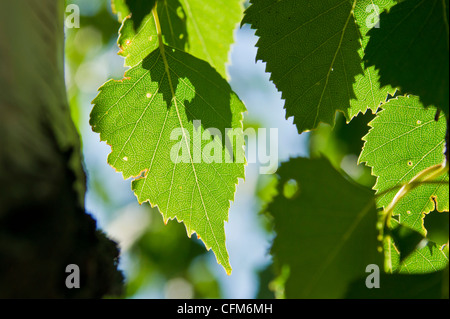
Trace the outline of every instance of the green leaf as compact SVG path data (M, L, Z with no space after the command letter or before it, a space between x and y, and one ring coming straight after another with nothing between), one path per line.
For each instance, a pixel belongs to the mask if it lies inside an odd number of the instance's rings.
M415 231L410 228L400 224L396 223L395 227L390 231L390 235L394 241L396 247L398 248L399 260L400 263L419 247L419 245L424 239L423 235Z
M230 47L234 40L233 33L242 16L243 9L242 0L211 0L207 1L199 0L159 0L157 8L160 19L163 39L165 44L187 52L198 58L206 61L218 71L226 79L226 68ZM152 15L149 10L147 15L143 20L138 30L134 26L133 17L125 19L121 28L118 43L121 49L120 54L126 57L126 65L133 66L137 64L158 46L157 31Z
M123 21L128 15L132 14L132 19L135 24L135 29L139 28L145 16L149 14L155 5L158 0L111 0L111 5L113 13L117 14L119 22L123 22Z
M374 185L376 179L371 174L371 169L363 165L358 164L357 160L364 143L361 138L366 135L369 130L368 123L374 118L373 114L366 113L366 114L355 117L350 123L346 123L345 115L339 114L336 118L336 123L334 128L327 125L321 125L310 134L310 157L319 157L323 154L333 165L336 169L342 169L356 182L364 186L371 187Z
M354 282L347 293L346 298L353 299L436 299L443 298L448 299L449 269L447 269L429 274L414 275L396 274L381 274L380 279L380 288L376 289L368 289L365 284L366 278L362 278Z
M365 60L367 66L375 66L380 71L380 81L383 86L390 85L400 88L402 92L419 96L425 107L433 105L443 110L445 114L449 115L449 29L449 0L406 0L393 7L390 12L381 14L381 28L369 31L370 39L366 49Z
M382 265L381 255L377 250L378 243L377 238L378 232L376 228L377 214L373 193L349 181L336 171L326 159L310 159L298 158L282 164L278 171L279 177L278 194L267 209L274 217L276 235L272 250L278 269L288 266L290 270L290 275L286 282L285 291L287 298L341 298L351 282L365 273L366 267L370 264ZM291 188L295 184L296 192L283 192L287 188Z
M378 28L381 27L379 16L382 13L390 10L397 2L396 0L358 0L354 11L354 15L362 36L362 47L364 51L370 39L368 32L374 28Z
M267 62L267 71L272 72L272 79L286 100L287 116L293 116L299 132L317 127L317 120L333 125L335 112L340 109L345 115L348 122L360 113L364 113L369 109L376 112L381 103L385 102L389 94L393 95L395 91L392 87L380 88L378 72L373 66L364 70L362 59L369 37L366 33L374 26L373 19L380 13L390 8L396 3L392 0L357 0L352 11L351 1L316 1L314 7L305 1L284 1L282 5L273 0L253 0L253 6L246 11L244 23L251 23L260 39L258 43L258 59ZM338 43L329 35L342 36ZM293 19L290 12L301 16ZM334 19L329 19L328 14L335 14ZM280 20L284 22L278 26L274 25ZM313 113L316 117L313 122L310 117ZM309 75L321 72L313 78ZM361 34L356 31L358 26ZM359 57L354 53L358 51Z
M111 8L113 13L116 14L117 14L119 22L122 22L125 18L126 16L130 14L130 11L126 3L126 0L111 0Z
M127 71L123 80L119 81L112 80L104 84L95 100L90 122L94 131L100 133L101 139L112 146L112 152L108 157L108 163L127 178L133 177L132 187L140 203L149 201L153 207L157 205L165 220L176 218L180 222L184 222L189 237L195 232L203 241L208 249L212 248L219 263L230 273L231 269L225 244L224 222L228 217L228 210L233 199L238 178L244 178L243 134L237 134L235 148L223 148L223 141L233 141L233 132L225 129L232 128L242 132L244 105L232 91L228 83L207 63L179 50L163 46L156 50L136 66ZM215 138L208 137L207 128L216 128ZM234 162L226 162L234 154ZM201 139L204 132L207 138ZM172 136L175 131L179 136Z
M395 89L389 86L380 87L378 70L372 66L364 69L364 74L358 74L355 78L355 83L352 85L355 93L355 98L350 101L350 108L343 110L348 122L360 113L364 113L369 109L375 114L380 105L386 101L388 95L394 95ZM383 12L390 9L395 4L394 0L358 0L354 12L355 19L362 35L362 46L359 52L361 59L363 58L365 49L370 38L368 34L369 30L373 27L377 27L378 15ZM361 67L364 68L363 62Z
M385 265L388 273L411 274L422 274L436 272L448 267L449 263L448 257L445 252L446 245L440 246L424 238L417 243L419 233L415 233L414 237L402 238L395 236L394 241L386 240L384 245L385 249ZM418 244L414 247L412 246L416 243ZM404 256L406 252L408 256ZM405 240L411 240L408 242Z
M393 263L393 270L399 273L418 274L430 273L441 270L448 267L449 261L442 248L432 242L427 242L425 246L417 249L412 253L403 261L402 261L397 264ZM394 261L396 261L398 257L394 257Z
M147 56L152 52L159 47L158 38L155 21L153 16L150 12L144 19L140 28L136 30L132 18L130 17L125 18L119 31L118 44L120 50L118 54L125 58L125 66L134 66L138 64ZM158 7L158 14L160 14L161 7Z
M286 117L293 117L299 133L316 128L320 122L334 124L336 110L346 110L350 108L350 101L357 98L354 92L353 85L356 76L363 74L362 61L358 52L361 48L361 36L354 18L353 14L357 1L339 0L317 0L313 2L306 0L251 0L252 4L246 11L243 23L250 23L252 27L260 38L257 44L258 50L257 59L267 63L266 71L271 73L271 78L285 101Z
M387 192L378 198L377 203L379 207L386 207L394 198L399 189L394 187L407 183L419 173L431 166L443 163L445 142L446 124L445 118L442 114L437 123L435 120L436 108L424 109L418 98L413 96L409 97L400 96L383 105L383 110L378 113L376 118L370 123L371 129L365 138L365 144L359 160L372 168L372 174L378 178L374 189L379 193ZM394 215L398 215L400 223L422 234L427 235L423 224L424 215L434 210L435 206L440 212L449 210L449 198L448 175L444 174L434 181L442 184L430 184L422 185L409 193L395 206Z
M439 246L435 243L425 238L419 233L393 220L391 226L390 235L394 242L386 240L385 247L385 253L388 272L414 274L430 273L441 270L448 266L448 258L444 251L445 245Z

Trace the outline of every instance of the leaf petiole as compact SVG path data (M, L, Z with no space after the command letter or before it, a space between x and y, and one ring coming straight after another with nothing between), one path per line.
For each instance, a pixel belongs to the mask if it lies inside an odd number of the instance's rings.
M384 230L387 228L391 228L391 224L390 222L395 208L398 203L409 193L421 185L425 183L433 183L436 178L448 172L449 169L446 160L444 163L432 166L425 169L419 173L406 184L401 187L401 188L394 197L394 198L382 213L380 223L379 221L378 225L380 232L380 237L385 239L390 250L392 239L390 235L384 236ZM392 273L392 264L391 253L386 253L386 262L387 272ZM381 194L376 195L380 196Z

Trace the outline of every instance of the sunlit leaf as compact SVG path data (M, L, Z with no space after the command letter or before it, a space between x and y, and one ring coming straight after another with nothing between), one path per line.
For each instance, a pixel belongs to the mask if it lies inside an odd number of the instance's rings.
M380 87L378 71L372 66L364 69L364 74L358 74L355 78L355 82L353 85L355 96L350 103L350 107L344 111L348 122L360 113L365 113L369 108L374 114L380 105L386 101L388 94L393 95L396 90L389 86ZM389 9L395 4L395 0L359 0L355 6L354 15L362 36L362 46L358 53L363 59L365 49L370 38L368 34L369 30L380 27L378 15Z
M419 246L425 239L421 234L413 230L412 229L401 224L396 223L395 227L391 230L389 235L391 236L394 242L396 248L396 252L399 256L399 263L401 263L417 249L419 248Z
M394 198L399 189L394 187L407 183L423 170L434 165L443 163L444 155L446 124L445 118L442 114L439 121L435 121L436 108L424 109L418 98L411 95L411 97L400 97L391 100L383 106L383 110L377 114L376 118L370 123L371 129L368 135L364 137L365 143L359 162L366 162L372 169L372 174L378 178L374 189L379 193L383 192L377 202L379 207L386 207ZM424 235L426 231L423 225L424 215L434 210L436 201L438 211L449 211L449 201L448 174L444 174L435 180L438 184L432 184L422 185L409 193L395 206L394 215L399 215L399 222Z
M127 178L133 178L132 187L140 203L149 201L153 206L157 205L165 220L174 219L184 223L189 237L195 232L203 241L208 249L212 248L220 264L230 273L231 269L225 244L224 222L228 220L228 210L233 199L238 178L244 178L244 159L239 163L239 154L243 152L243 138L239 133L232 149L225 147L227 141L233 141L233 132L226 128L242 130L244 106L225 80L207 63L181 51L164 46L153 52L139 64L127 71L123 80L119 81L112 80L104 84L95 100L90 122L94 131L100 133L101 139L112 146L112 152L108 157L108 163ZM215 128L214 137L208 136L207 128ZM234 161L227 161L234 155Z
M427 242L423 247L419 247L408 256L405 260L400 262L399 257L396 251L392 249L393 255L392 257L393 261L393 271L402 274L402 273L409 274L419 274L430 273L442 270L448 266L449 262L448 257L444 252L441 247L432 242Z
M242 0L211 0L207 1L197 0L159 0L156 5L161 24L162 34L165 44L187 52L198 58L205 60L219 72L226 79L226 65L229 55L230 47L234 40L233 33L240 20L243 11ZM123 22L118 42L121 49L120 54L126 58L126 65L133 66L137 64L158 46L157 32L155 22L150 10L147 10L147 14L137 28L133 16L126 18Z

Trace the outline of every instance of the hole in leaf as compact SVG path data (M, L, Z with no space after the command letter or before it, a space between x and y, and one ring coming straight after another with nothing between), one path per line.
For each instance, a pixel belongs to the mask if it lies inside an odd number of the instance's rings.
M426 215L424 221L424 225L427 230L427 238L432 241L439 245L443 245L448 241L449 233L449 212L440 212L435 210L430 213Z
M288 199L293 199L298 196L299 192L300 192L298 183L296 180L292 179L291 179L285 183L283 189L283 195Z

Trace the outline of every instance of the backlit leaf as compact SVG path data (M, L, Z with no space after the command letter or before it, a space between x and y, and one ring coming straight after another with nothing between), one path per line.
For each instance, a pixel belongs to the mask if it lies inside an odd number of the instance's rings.
M388 272L404 274L420 274L436 272L448 267L448 257L444 251L445 246L440 246L433 242L425 238L419 233L405 226L400 224L393 219L391 223L392 230L390 231L393 241L386 240L385 245L385 250L386 264Z
M378 198L378 207L386 207L393 199L399 188L392 189L397 185L401 185L407 183L420 172L429 167L443 163L444 155L446 124L445 118L442 114L439 121L435 121L436 108L424 109L418 98L413 96L409 97L400 96L383 105L383 109L370 124L372 128L364 139L366 141L360 157L360 162L366 162L372 169L372 174L378 178L374 189L378 192L388 192ZM436 201L438 211L449 211L449 199L448 174L444 174L434 181L442 184L432 184L422 185L409 193L395 206L394 215L399 215L400 223L422 234L427 235L423 223L424 215L434 210Z
M195 232L203 241L208 249L212 248L220 264L230 273L231 269L225 244L224 222L228 220L228 210L233 199L238 178L244 178L243 137L237 133L237 141L232 149L224 146L224 142L233 140L232 132L226 128L242 130L244 106L225 80L207 63L181 51L164 46L153 52L139 64L127 71L123 80L119 81L112 80L104 84L95 100L90 122L94 131L100 133L101 139L112 146L112 152L108 157L108 163L127 178L133 178L132 187L140 203L149 201L153 206L157 205L165 220L174 219L184 223L189 237ZM212 139L205 130L209 128L217 128ZM232 153L235 160L227 163Z
M449 107L449 0L407 0L399 3L392 8L389 13L381 13L381 28L373 29L369 32L370 40L366 49L365 60L368 66L374 66L379 69L381 85L390 85L401 88L402 93L418 95L424 106L436 106L448 115Z
M356 96L350 102L350 107L344 111L347 121L351 120L360 113L365 113L369 108L374 114L380 105L386 101L388 94L392 95L396 92L391 86L380 87L378 71L372 66L364 69L364 74L358 74L355 78L355 83L352 85ZM359 52L361 58L363 58L365 49L369 40L368 32L373 28L381 27L376 16L389 9L395 4L394 0L359 0L355 6L354 15L362 36L362 46Z
M166 45L185 51L198 58L205 60L219 72L226 79L226 64L228 60L230 47L234 40L233 33L242 16L243 9L242 0L210 0L206 1L200 0L158 0L157 9L160 19L163 39ZM126 18L123 22L118 42L121 49L120 54L126 57L126 65L133 66L137 64L158 46L157 32L155 22L151 13L147 10L147 16L145 16L137 29L133 17Z
M364 73L361 64L361 58L357 51L361 49L361 36L354 18L353 14L357 1L327 0L314 1L304 0L251 0L252 5L246 10L243 23L249 23L259 36L257 60L261 60L267 63L266 71L271 73L271 78L285 101L286 117L293 117L299 133L316 128L320 122L334 124L336 110L345 110L350 108L350 100L357 98L352 87L356 76Z

